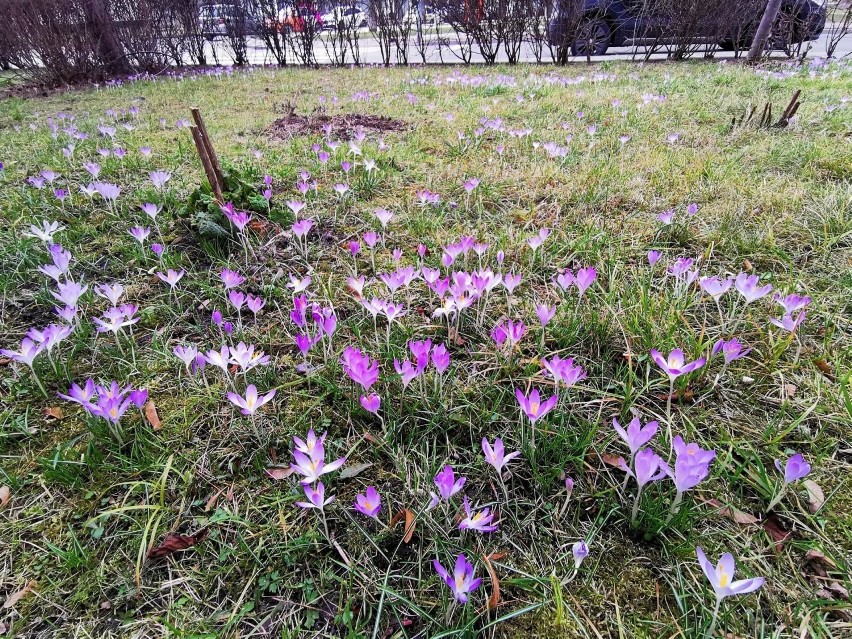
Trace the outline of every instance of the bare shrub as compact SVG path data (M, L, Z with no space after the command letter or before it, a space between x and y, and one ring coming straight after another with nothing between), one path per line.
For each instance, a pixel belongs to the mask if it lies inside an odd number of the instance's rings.
M89 78L103 77L107 71L90 29L90 22L81 3L58 0L0 0L0 15L4 16L0 23L0 37L6 42L8 61L35 81L45 83L67 83Z
M848 0L829 0L827 7L828 15L828 19L825 30L827 40L826 47L826 54L829 58L834 57L834 54L841 41L852 32L852 3Z
M412 22L411 15L404 10L410 3L406 0L370 0L368 4L369 23L371 31L378 42L384 66L390 65L392 54L395 55L397 64L408 64L408 44L412 29Z
M279 4L277 0L252 0L252 11L258 21L257 32L278 65L283 67L287 65L287 46L286 38L283 32L284 27L283 20L284 15L279 9Z
M356 65L360 63L360 51L359 42L363 16L356 0L349 0L336 6L331 13L332 17L329 24L323 25L325 37L320 39L331 62L336 65L341 66L347 64L347 56L351 55L352 62Z
M281 28L287 44L299 63L305 66L316 65L316 58L314 48L321 31L320 12L316 3L311 0L284 0L281 15L283 24Z

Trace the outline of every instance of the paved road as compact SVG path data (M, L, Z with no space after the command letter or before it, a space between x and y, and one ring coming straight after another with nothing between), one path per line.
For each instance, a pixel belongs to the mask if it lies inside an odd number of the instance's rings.
M426 63L462 63L460 53L462 49L451 32L440 33L441 43L433 33L430 37L426 52ZM360 60L362 64L382 64L382 59L378 42L368 30L362 30L359 40ZM262 40L255 38L248 38L248 55L250 64L274 64L275 60L266 48ZM592 61L642 59L645 53L634 54L633 47L613 47L605 55L592 57ZM229 50L224 41L217 40L208 45L208 54L212 57L214 50L219 62L226 64L231 62ZM818 41L811 43L810 58L826 56L827 36L825 32ZM835 53L835 57L852 57L852 34L842 40ZM317 60L320 64L328 64L330 59L321 42L317 41L314 49ZM521 62L536 62L533 49L529 44L524 44L520 58ZM422 60L412 39L409 43L409 62L418 64ZM714 57L718 59L731 58L733 53L716 50ZM665 52L651 55L651 60L662 60L667 57ZM476 63L483 62L482 57L474 52L471 62ZM543 53L543 61L550 62L550 55L546 47ZM507 62L506 56L502 51L497 62ZM572 60L583 62L586 58L577 58ZM351 62L353 57L349 54L346 61ZM392 51L392 61L395 61L395 51ZM694 57L701 58L701 52Z

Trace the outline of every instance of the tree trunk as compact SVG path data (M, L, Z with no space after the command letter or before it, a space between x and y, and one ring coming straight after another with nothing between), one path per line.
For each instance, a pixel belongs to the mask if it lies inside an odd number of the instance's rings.
M781 8L781 0L768 0L767 5L756 32L747 56L747 63L753 63L759 60L762 55L771 32L772 28L775 23Z
M108 11L105 0L84 0L83 4L87 25L91 32L96 52L104 69L109 73L116 74L130 74L134 71L127 58L116 31L111 17Z

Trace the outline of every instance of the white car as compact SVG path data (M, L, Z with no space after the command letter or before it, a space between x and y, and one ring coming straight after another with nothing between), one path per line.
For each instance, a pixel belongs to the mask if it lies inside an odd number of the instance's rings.
M431 7L427 6L424 9L423 20L422 24L436 24L440 21L438 12ZM419 17L418 7L416 3L412 3L413 5L405 15L405 20L413 25L417 24Z
M361 7L336 7L331 11L321 16L323 29L343 29L349 27L362 28L367 26L367 14Z

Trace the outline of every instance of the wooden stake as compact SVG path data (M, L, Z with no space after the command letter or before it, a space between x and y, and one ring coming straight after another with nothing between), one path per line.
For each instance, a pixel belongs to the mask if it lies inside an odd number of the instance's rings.
M216 152L215 151L199 109L192 106L191 111L193 119L200 132L213 170L219 185L220 191L224 184L223 176Z
M223 204L223 196L221 188L212 165L201 133L197 126L191 126L190 128L196 147L199 156L205 172L214 194L216 200L219 205Z

